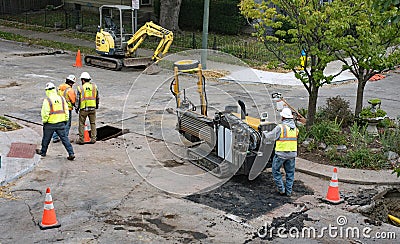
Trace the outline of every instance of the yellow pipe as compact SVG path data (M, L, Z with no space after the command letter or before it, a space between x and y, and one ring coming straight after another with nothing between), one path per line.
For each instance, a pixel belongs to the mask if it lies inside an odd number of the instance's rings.
M389 219L394 222L398 225L400 225L400 219L392 215L388 214Z

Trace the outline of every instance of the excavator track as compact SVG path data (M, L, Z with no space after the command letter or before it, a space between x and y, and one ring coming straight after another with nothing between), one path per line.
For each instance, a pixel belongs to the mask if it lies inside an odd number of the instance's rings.
M107 57L97 56L88 55L84 57L84 61L86 65L91 66L97 67L105 69L113 70L118 71L122 69L123 65L122 61L119 59Z
M189 160L189 162L196 166L201 168L206 171L219 178L226 178L232 176L234 171L229 163L222 159L217 157L212 154L208 154L200 150L196 150L188 149L187 153Z

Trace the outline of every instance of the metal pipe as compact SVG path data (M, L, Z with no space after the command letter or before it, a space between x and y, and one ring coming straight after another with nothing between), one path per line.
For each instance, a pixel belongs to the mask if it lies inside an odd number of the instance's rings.
M44 126L43 125L36 122L31 121L24 119L16 117L10 115L4 114L5 117L7 117L23 121L28 123L35 124L40 126Z

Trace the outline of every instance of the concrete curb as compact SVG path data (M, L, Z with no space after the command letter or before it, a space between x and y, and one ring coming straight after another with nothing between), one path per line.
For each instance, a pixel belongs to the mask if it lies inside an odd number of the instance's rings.
M391 170L379 170L381 171L370 170L350 169L346 168L336 167L338 170L338 178L339 182L354 184L373 185L400 185L400 178L398 178L394 173L393 175ZM301 158L296 158L296 171L324 179L330 180L332 176L334 166L315 163Z
M16 142L36 144L40 143L41 136L33 130L27 127L22 127L24 128L13 131L7 132L0 132L0 152L2 156L2 159L0 171L0 186L7 184L28 173L33 170L36 165L40 162L41 156L35 154L33 158L11 158L6 156L11 147L11 143Z

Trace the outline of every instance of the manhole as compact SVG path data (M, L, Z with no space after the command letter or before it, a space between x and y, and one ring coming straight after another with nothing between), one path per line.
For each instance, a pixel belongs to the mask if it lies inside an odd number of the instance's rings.
M97 128L97 140L100 141L105 141L119 136L128 132L127 130L123 130L112 126L107 125L99 128ZM90 135L90 132L89 133Z
M10 150L7 155L7 157L22 158L33 158L35 154L36 145L35 144L21 143L12 143L10 149Z

